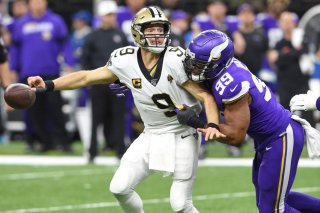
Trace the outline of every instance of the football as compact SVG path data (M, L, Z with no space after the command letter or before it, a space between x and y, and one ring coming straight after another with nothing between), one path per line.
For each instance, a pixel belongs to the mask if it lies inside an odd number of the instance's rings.
M36 98L36 96L35 92L31 90L31 89L28 85L20 83L14 83L9 85L6 89L4 93L4 98L7 104L11 107L15 109L23 109L31 107L34 103Z

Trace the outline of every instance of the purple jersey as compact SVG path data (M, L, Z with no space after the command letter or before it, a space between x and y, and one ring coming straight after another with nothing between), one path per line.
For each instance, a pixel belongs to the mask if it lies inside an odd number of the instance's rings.
M257 15L257 22L260 23L264 30L268 38L269 42L269 47L272 48L273 48L278 41L282 38L282 32L279 26L278 20L269 14L265 13L262 13Z
M217 25L214 23L213 22L208 15L204 15L202 14L197 16L193 19L191 24L196 27L201 31L216 29L226 33L228 36L232 36L232 34L236 31L237 31L239 21L238 20L235 16L226 16L223 23L219 25Z
M224 104L232 103L247 93L251 94L252 100L250 106L250 124L247 132L255 141L255 148L260 149L265 147L270 142L275 140L281 134L285 131L290 121L291 113L280 105L277 101L275 96L265 84L261 80L251 73L245 65L238 60L234 58L232 62L214 81L212 87L212 91L220 111L224 111Z
M274 48L277 42L281 40L283 36L282 30L280 28L278 19L267 13L261 13L257 15L257 22L262 26L268 37L269 41L269 46L270 48ZM295 16L294 16L296 24L298 24L299 20L298 16L295 13Z
M43 16L35 18L29 13L18 20L15 24L12 37L13 37L14 44L11 49L16 54L9 54L16 57L10 59L11 70L19 70L19 75L22 79L32 75L53 76L60 76L60 66L57 59L60 53L63 52L65 57L65 61L68 65L73 66L73 59L67 56L71 56L67 40L68 32L67 28L61 16L52 12L48 9Z
M262 26L265 32L270 32L268 31L274 28L279 28L278 20L269 14L265 13L261 13L257 15L257 20Z

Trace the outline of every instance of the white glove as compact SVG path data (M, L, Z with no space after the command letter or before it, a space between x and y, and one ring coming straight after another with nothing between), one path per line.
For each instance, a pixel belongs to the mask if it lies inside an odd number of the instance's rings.
M293 111L297 111L302 110L307 111L316 110L316 103L318 96L315 94L310 90L306 93L308 94L303 94L295 95L290 101L290 110Z

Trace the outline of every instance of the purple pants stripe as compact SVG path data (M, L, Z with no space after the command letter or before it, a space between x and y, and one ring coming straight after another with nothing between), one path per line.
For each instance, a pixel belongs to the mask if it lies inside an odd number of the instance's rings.
M282 189L283 177L285 161L286 145L286 135L283 136L283 142L282 140L283 146L282 155L281 166L279 179L278 188L277 198L276 200L275 211L273 212L278 213L279 211L279 209L280 197Z
M288 190L288 186L290 178L291 167L293 151L294 142L294 138L293 131L291 125L289 125L286 130L287 134L283 136L282 145L283 147L281 164L280 177L278 187L278 191L275 209L275 212L283 213L285 208L285 197Z

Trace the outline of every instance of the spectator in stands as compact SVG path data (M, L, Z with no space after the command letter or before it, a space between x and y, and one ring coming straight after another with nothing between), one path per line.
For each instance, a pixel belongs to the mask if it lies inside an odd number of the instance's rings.
M25 15L28 11L28 6L26 0L14 0L12 3L12 17L8 23L4 25L2 33L2 37L4 42L4 46L9 50L8 53L8 58L14 58L19 57L16 55L17 53L14 48L13 50L11 47L12 41L12 37L13 31L18 20ZM12 75L12 79L15 80L17 79L17 76L14 75L16 74L12 72L11 75ZM19 68L17 66L17 72Z
M290 100L295 94L306 93L309 89L309 83L310 75L302 73L299 62L300 57L305 53L308 52L307 44L303 41L299 46L298 44L294 45L292 41L293 37L293 32L296 27L296 16L294 13L285 11L281 15L279 21L280 27L283 33L283 38L276 44L275 49L269 51L268 55L269 61L275 64L277 72L278 86L277 90L279 97L281 105L288 109L289 109ZM315 123L312 112L302 112L301 118L302 117L309 121L311 125L315 125Z
M174 46L180 46L184 48L186 47L187 31L189 27L189 25L188 14L182 10L174 10L171 15L170 17L171 23L171 45ZM189 32L188 35L190 34Z
M40 75L49 80L59 77L61 68L58 59L62 49L66 50L68 31L63 19L58 15L47 9L47 0L29 0L28 3L30 11L27 15L18 20L13 31L13 48L17 53L15 58L10 59L11 69L18 72L19 81L25 83L29 75ZM29 148L33 149L33 143L37 138L42 146L40 150L44 152L57 148L57 145L61 145L61 148L66 152L71 152L70 142L68 138L65 126L65 119L62 110L63 101L60 92L47 95L39 94L34 105L26 111L25 121L27 125L27 140ZM65 62L70 66L72 66L70 58L65 57Z
M4 26L3 37L4 43L6 47L9 47L11 44L11 35L14 28L14 26L17 20L25 15L28 11L28 6L26 0L14 0L12 3L12 19Z
M133 18L136 13L137 12L146 5L147 0L125 0L125 6L120 6L117 12L117 21L119 28L120 29L124 32L127 37L127 40L131 43L129 44L134 45L134 41L131 32L131 22Z
M105 85L95 85L91 87L90 92L92 112L92 132L89 153L89 162L93 162L98 153L97 144L97 130L100 124L103 125L103 131L107 144L105 148L108 149L115 149L119 158L121 158L125 151L124 137L125 131L125 99L119 98ZM116 16L117 6L114 1L103 1L99 3L97 12L101 19L101 23L98 29L95 30L87 36L84 44L82 58L82 62L84 69L94 69L105 65L106 61L105 59L110 57L111 53L118 48L129 45L123 32L117 28L117 23Z
M236 17L232 16L227 16L228 5L227 5L225 1L219 0L208 0L207 2L206 11L205 13L201 13L196 16L195 17L192 21L191 26L193 32L193 36L199 35L198 34L202 31L203 31L211 29L216 29L226 33L229 37L233 38L234 32L238 31L237 30L237 21Z
M81 61L82 49L85 39L87 36L91 31L91 26L90 28L91 20L91 13L88 11L84 10L76 12L72 16L72 27L73 31L70 37L71 48L72 50L73 56L75 60L75 68L77 69L81 69Z
M282 37L281 29L279 27L279 23L278 23L281 13L285 11L287 9L289 2L288 0L268 0L267 2L266 11L257 15L257 20L262 26L267 34L269 41L269 48L273 48L275 45Z
M309 90L308 84L309 76L302 74L299 64L299 59L301 55L307 51L307 45L303 44L303 43L298 46L293 46L292 42L292 38L293 32L296 26L295 18L295 14L288 12L283 12L280 17L279 22L283 34L283 38L278 42L276 44L275 48L268 53L269 61L274 63L277 69L278 89L278 93L280 100L281 105L288 109L290 100L295 94L305 93Z
M263 29L255 21L255 14L253 6L247 3L243 3L245 4L240 5L237 10L239 22L238 30L241 36L243 37L245 45L241 46L244 48L238 47L240 46L235 46L235 55L238 59L246 64L251 72L256 75L257 75L262 66L263 57L268 49L268 40L265 34Z
M179 0L159 0L161 1L153 0L149 1L149 2L151 5L155 5L162 9L165 14L166 14L168 18L173 12L175 10L181 9L181 1Z
M289 1L287 0L267 0L266 11L262 12L257 15L257 21L262 27L268 38L269 48L274 48L276 43L282 38L282 34L278 21L281 13L287 8ZM277 82L276 73L274 69L270 64L267 58L268 57L264 57L262 68L259 73L258 77L266 83L274 93L276 93L277 87Z
M75 132L77 128L83 147L83 152L87 157L90 144L90 140L91 134L87 129L91 129L91 110L89 102L89 94L87 86L77 90L69 91L64 91L69 93L70 101L69 103L74 110L69 114L70 118L70 122L69 128ZM70 44L74 60L75 60L75 69L78 70L84 69L81 64L81 60L85 39L91 31L92 14L89 11L83 10L77 12L72 15L72 27L73 31L70 37Z

